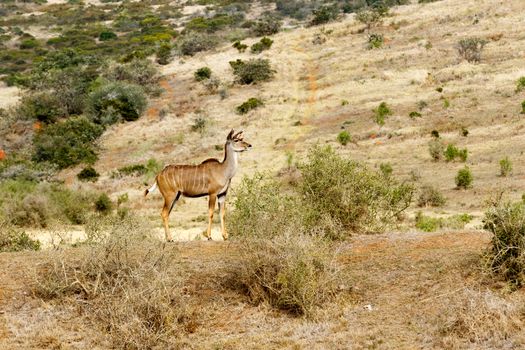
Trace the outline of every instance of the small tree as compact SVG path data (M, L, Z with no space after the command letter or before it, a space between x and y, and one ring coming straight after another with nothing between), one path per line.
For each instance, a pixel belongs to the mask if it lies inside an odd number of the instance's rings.
M434 161L438 161L442 159L444 153L445 147L443 142L439 137L435 137L431 140L430 140L428 144L429 152L431 156Z
M381 102L379 106L375 109L373 110L374 112L374 118L376 123L381 126L385 124L385 118L388 116L393 114L392 112L386 103L387 102Z
M339 13L339 9L335 6L323 6L318 9L313 11L313 17L311 21L310 20L310 25L318 25L327 23L336 19L337 19L338 13Z
M274 17L266 16L257 20L252 28L252 32L257 36L272 35L280 31L281 25L281 21Z
M507 177L512 171L512 164L509 158L507 157L504 158L499 161L500 167L500 175L503 177Z
M89 166L80 171L77 175L77 178L81 181L85 181L96 182L98 179L100 175L93 167Z
M486 40L478 38L470 38L466 39L463 39L458 42L457 47L458 52L461 57L465 59L469 62L480 62L481 58L482 51L487 42Z
M357 21L358 21L366 25L367 32L368 30L369 32L371 28L376 25L380 23L382 20L383 15L378 11L376 9L370 8L363 8L357 12L355 17Z
M458 188L462 189L460 188L466 189L472 187L473 178L472 174L470 170L466 165L464 168L459 170L456 177L455 178L455 182Z

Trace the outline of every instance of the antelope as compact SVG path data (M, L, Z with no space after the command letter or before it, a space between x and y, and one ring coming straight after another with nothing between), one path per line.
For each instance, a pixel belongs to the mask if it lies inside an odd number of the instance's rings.
M211 240L211 227L216 202L218 202L222 235L223 239L227 240L228 236L225 226L225 200L231 181L237 170L239 154L249 149L251 145L243 140L243 131L235 133L233 128L227 136L224 151L224 159L220 161L214 158L210 158L197 165L168 165L155 177L155 182L149 189L145 190L144 196L158 188L164 199L164 205L161 212L165 233L165 237L168 242L173 241L169 228L169 216L178 199L182 195L186 197L195 198L209 195L208 206L208 215L209 219L206 234L206 239Z

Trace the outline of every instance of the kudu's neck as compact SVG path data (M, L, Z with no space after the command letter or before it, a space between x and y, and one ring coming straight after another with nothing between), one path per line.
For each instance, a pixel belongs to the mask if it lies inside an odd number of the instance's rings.
M225 149L224 158L222 162L222 163L226 178L231 179L235 174L238 168L238 152L235 152L232 145L230 143L226 143L225 145Z

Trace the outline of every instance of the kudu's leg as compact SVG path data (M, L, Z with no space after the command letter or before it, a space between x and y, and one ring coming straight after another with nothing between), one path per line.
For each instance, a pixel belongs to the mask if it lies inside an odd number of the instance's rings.
M226 197L225 195L218 197L218 202L220 214L221 227L222 235L223 239L226 240L228 239L228 236L225 225L225 209L226 203L225 201Z
M210 194L209 197L209 210L208 208L209 216L209 222L207 230L206 236L208 240L211 240L211 229L214 212L215 204L217 197L215 194Z
M173 240L171 234L169 230L169 216L176 202L180 196L180 192L172 195L168 195L164 197L164 205L161 214L165 231L165 237L167 242L171 242Z

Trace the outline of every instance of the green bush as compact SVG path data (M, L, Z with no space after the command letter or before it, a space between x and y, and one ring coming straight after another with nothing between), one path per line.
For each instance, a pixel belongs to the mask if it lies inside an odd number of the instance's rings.
M430 185L423 185L421 188L420 193L417 204L420 207L425 207L430 206L435 207L439 207L443 206L446 202L445 198L438 189Z
M400 213L407 209L411 202L414 189L411 185L404 183L399 184L394 179L386 178L381 174L370 170L360 163L345 159L336 154L330 147L321 147L317 146L310 150L307 161L299 165L302 176L300 187L301 196L308 205L305 209L307 225L313 227L320 225L326 218L352 232L366 233L382 231L396 222Z
M525 76L518 78L516 85L516 91L517 93L522 91L525 90Z
M99 196L96 200L94 204L95 204L95 210L100 213L105 215L109 214L112 210L113 208L113 204L107 194L103 193L99 195Z
M33 250L35 251L40 249L40 241L31 239L25 232L18 229L9 224L4 222L0 222L0 252L14 252L26 250Z
M210 68L208 67L203 67L194 72L194 76L196 81L202 81L210 78L212 73Z
M277 309L285 311L298 316L313 317L316 310L335 297L337 293L341 291L340 284L341 273L336 264L336 256L328 244L319 238L294 232L293 234L285 234L269 239L250 239L241 241L240 257L234 268L230 269L229 277L226 281L229 287L233 287L249 297L251 302L257 304L264 302Z
M251 177L244 177L241 183L236 189L236 196L233 206L234 210L230 214L227 222L228 228L233 237L255 237L267 239L278 236L289 228L295 228L299 230L302 225L301 221L302 219L298 203L298 199L294 196L285 193L278 182L259 173ZM257 197L256 201L252 200Z
M62 169L83 162L90 163L94 162L97 158L94 145L95 140L103 134L103 127L94 124L84 117L74 117L61 122L44 127L41 131L37 132L33 138L33 144L34 150L32 159L37 162L50 162Z
M381 126L385 124L385 118L393 114L392 112L386 103L387 102L381 102L379 106L377 108L373 110L374 114L374 119L377 124Z
M469 38L467 39L462 39L458 42L457 47L458 52L461 57L465 59L469 62L480 62L481 58L481 55L485 45L488 43L486 40L478 38Z
M313 17L310 22L311 26L317 25L324 24L337 19L339 12L339 10L337 6L321 6L321 7L313 11Z
M393 171L392 165L389 163L381 163L379 167L380 169L380 171L383 176L388 178L389 177L392 175Z
M265 16L265 17L258 19L252 27L251 30L255 36L259 36L272 35L278 33L281 27L281 21L274 17L269 16Z
M135 59L129 62L121 64L119 63L113 63L104 71L103 75L106 79L114 81L119 81L142 86L146 92L150 93L156 90L157 88L160 77L159 71L149 59Z
M259 53L265 50L266 50L270 49L273 43L273 40L269 39L271 38L263 37L260 41L256 43L251 46L251 52L254 53Z
M507 177L512 171L512 167L513 169L512 163L508 157L504 157L506 158L500 160L499 162L500 166L500 176L505 177Z
M85 181L96 182L98 179L100 175L93 167L89 166L85 168L84 168L77 174L77 178L81 181Z
M172 58L172 48L173 48L171 44L162 41L156 51L156 61L157 63L162 65L166 65L170 63Z
M437 230L438 229L443 227L443 219L441 218L435 218L423 215L422 212L418 211L416 215L416 228L417 228L425 232L432 232Z
M473 178L472 174L470 170L466 165L464 168L459 170L457 175L455 178L455 182L458 188L461 188L466 189L472 187Z
M100 31L99 37L98 37L100 41L107 41L117 39L117 36L114 32L106 30L101 32Z
M87 100L86 107L92 121L98 124L105 125L110 125L122 120L129 121L133 121L138 119L144 111L146 107L147 101L144 91L140 86L121 82L111 82L100 86L90 93Z
M246 44L242 44L239 40L237 42L236 40L232 46L232 47L237 49L239 53L244 53L248 46Z
M234 74L237 78L237 82L241 84L249 84L261 82L270 80L273 76L275 71L271 69L269 60L265 59L251 59L247 61L243 61L239 59L238 60L229 62Z
M433 139L429 141L428 146L429 152L431 156L434 161L438 161L442 159L444 153L445 147L445 146L443 142L439 137L439 133L437 137L433 135L434 137Z
M260 99L256 98L249 98L249 99L238 106L236 108L237 113L238 113L242 115L247 113L252 110L264 105L262 101Z
M422 114L421 113L416 111L412 111L411 113L410 111L409 117L413 119L417 118L421 118L422 116Z
M337 135L337 140L340 144L344 146L348 144L351 140L351 136L348 131L344 130Z
M521 114L525 114L525 99L521 104L521 108L522 108Z
M492 204L486 212L483 220L484 228L492 233L492 245L490 253L490 267L493 272L501 276L515 286L520 287L524 285L525 279L525 202L511 203L505 203L497 202Z
M372 49L381 48L384 42L384 38L382 34L370 34L368 37L368 42L367 47L368 49Z
M461 149L463 150L458 149L455 145L451 144L449 144L444 152L444 155L447 162L453 161L457 158L458 158L463 162L467 161L468 154L468 150L466 149Z
M56 95L51 92L43 91L45 92L37 92L28 94L23 97L22 98L17 108L17 114L23 118L34 119L46 123L53 123L58 119L68 114L67 112L62 106Z

